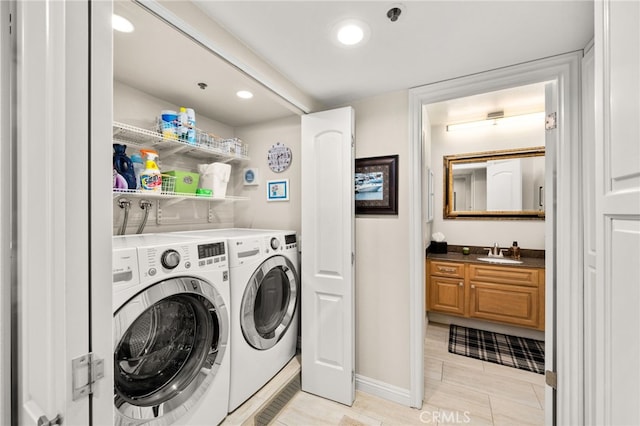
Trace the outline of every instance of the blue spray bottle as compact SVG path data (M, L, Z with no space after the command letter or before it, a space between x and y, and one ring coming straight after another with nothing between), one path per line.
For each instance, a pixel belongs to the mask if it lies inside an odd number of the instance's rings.
M113 156L113 167L119 175L120 174L126 181L129 189L136 190L136 179L132 161L126 154L126 145L120 144L113 144L114 153Z

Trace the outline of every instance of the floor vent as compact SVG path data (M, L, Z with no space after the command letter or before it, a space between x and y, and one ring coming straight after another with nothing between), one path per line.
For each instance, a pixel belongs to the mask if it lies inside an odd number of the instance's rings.
M268 426L284 407L301 389L300 375L298 373L284 388L269 401L265 407L254 416L254 426Z

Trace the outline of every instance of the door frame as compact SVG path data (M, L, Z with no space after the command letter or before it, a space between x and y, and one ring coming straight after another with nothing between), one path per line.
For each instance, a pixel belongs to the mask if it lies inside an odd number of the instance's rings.
M547 215L545 230L548 252L557 254L546 257L547 305L555 293L555 304L562 309L547 308L547 326L556 331L555 363L558 379L563 385L556 393L557 406L552 406L552 393L548 391L545 406L554 408L545 410L546 422L550 425L555 417L559 423L582 424L583 406L583 308L581 208L580 155L580 62L583 54L581 50L565 54L415 88L409 91L409 134L410 174L413 178L409 180L410 264L410 391L411 407L421 407L424 396L424 349L425 311L424 284L425 280L424 257L427 236L424 235L425 224L422 219L423 128L422 119L423 105L463 97L544 81L556 81L558 85L558 142L555 157L557 176L556 188L557 216ZM556 282L565 284L556 288Z
M0 351L0 424L11 424L12 400L13 389L11 379L12 363L11 346L14 322L12 308L17 289L15 284L16 268L16 202L17 192L15 186L16 164L16 140L15 136L16 120L16 63L15 59L16 41L15 31L8 31L10 16L15 16L15 1L1 1L0 6L0 139L0 180L4 183L0 189L0 242L0 280L3 284L0 288L0 340L2 344Z

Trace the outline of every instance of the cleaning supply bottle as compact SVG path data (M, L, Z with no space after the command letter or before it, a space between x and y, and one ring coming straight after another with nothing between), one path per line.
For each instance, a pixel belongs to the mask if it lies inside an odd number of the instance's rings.
M187 134L187 142L190 144L196 144L197 140L196 133L196 124L195 111L191 108L186 108L187 120L187 127L188 125Z
M178 138L181 140L187 140L188 128L189 128L188 123L188 118L187 111L185 107L180 107L178 115Z
M520 248L518 245L517 241L513 241L512 250L512 257L517 260L518 258L519 260L521 256L520 252Z
M114 153L113 156L113 167L119 175L123 177L127 183L128 189L136 189L136 183L135 174L132 162L130 158L126 154L126 145L115 143L117 144L113 144Z
M131 157L131 161L133 165L133 168L136 180L136 189L140 189L141 188L140 183L140 177L145 168L141 155L137 154L132 154Z
M158 158L157 152L152 150L140 150L145 159L145 167L140 176L141 191L155 191L160 192L162 189L162 177L156 162Z

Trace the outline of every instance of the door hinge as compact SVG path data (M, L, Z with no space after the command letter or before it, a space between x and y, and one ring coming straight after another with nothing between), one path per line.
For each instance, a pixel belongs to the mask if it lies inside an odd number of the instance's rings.
M96 381L104 377L104 360L96 357L92 353L88 353L72 360L72 399L73 401L93 393L93 386Z
M352 370L352 383L355 383L355 370Z
M545 119L545 130L549 130L556 129L557 127L557 114L558 113L555 112L548 114Z
M353 148L355 145L355 137L356 136L352 135L351 140L351 147Z
M545 373L545 381L547 385L551 387L555 390L557 390L557 373L552 371L546 370Z
M59 413L56 417L51 420L50 420L44 415L39 418L37 422L37 426L50 426L61 425L63 424L62 417Z
M352 266L354 265L355 261L355 255L352 251L351 256L351 262Z

